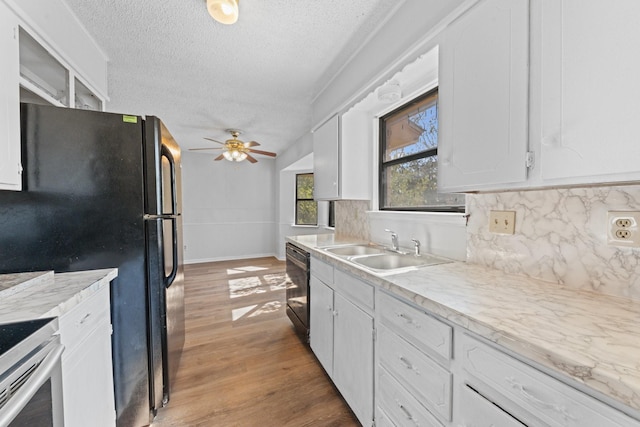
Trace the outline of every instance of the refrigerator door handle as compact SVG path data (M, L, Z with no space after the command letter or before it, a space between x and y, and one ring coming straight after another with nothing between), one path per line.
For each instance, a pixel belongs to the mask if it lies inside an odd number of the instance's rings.
M171 271L169 275L165 276L164 281L165 288L170 287L176 277L178 269L178 247L177 224L177 218L173 217L169 219L172 225L172 267Z
M161 155L167 159L169 166L170 172L170 176L167 180L170 184L171 210L171 212L162 212L162 214L177 214L177 209L176 178L176 169L175 160L171 152L170 148L163 144L162 143L161 150Z

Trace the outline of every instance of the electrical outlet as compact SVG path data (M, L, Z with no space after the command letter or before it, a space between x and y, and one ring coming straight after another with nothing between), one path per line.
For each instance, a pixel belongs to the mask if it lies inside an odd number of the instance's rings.
M636 211L609 211L608 214L607 230L608 244L614 246L640 247L640 212Z
M489 230L491 233L504 234L511 234L511 235L515 233L515 211L490 211L489 222Z

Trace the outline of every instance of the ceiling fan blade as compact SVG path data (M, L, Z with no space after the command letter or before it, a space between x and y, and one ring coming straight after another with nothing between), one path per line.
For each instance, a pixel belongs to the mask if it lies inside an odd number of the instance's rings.
M222 160L224 157L224 155L222 154L220 155L213 160L215 161Z
M259 161L250 155L248 153L246 158L249 162L253 163L257 163L255 162Z
M208 147L206 148L195 148L189 149L189 151L193 151L208 150L219 150L224 148L222 147Z
M260 154L272 157L276 157L276 153L265 151L252 149L248 148L247 151L249 151L253 153Z
M225 143L211 138L205 137L204 138L204 139L215 142L220 144L225 145Z
M261 145L257 142L255 141L251 141L246 143L245 142L245 147L246 147L250 148L249 147L259 146Z

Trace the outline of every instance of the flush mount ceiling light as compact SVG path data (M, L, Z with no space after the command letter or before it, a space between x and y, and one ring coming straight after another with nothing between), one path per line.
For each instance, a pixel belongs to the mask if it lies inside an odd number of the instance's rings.
M237 21L239 12L238 6L239 0L206 0L208 12L215 20L223 24L233 24Z
M400 99L402 95L402 91L400 85L397 81L391 81L377 89L377 96L379 101L388 102L394 102Z

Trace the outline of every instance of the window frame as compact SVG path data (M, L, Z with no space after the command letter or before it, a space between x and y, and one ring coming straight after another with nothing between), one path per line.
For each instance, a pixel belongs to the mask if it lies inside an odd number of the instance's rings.
M415 97L383 115L378 120L378 207L379 211L396 211L419 212L447 212L456 213L465 212L465 204L453 206L445 206L419 207L415 206L399 207L384 207L386 188L384 184L384 177L386 169L400 164L407 163L424 158L437 157L438 147L436 147L417 153L395 159L385 160L386 144L386 131L385 120L390 117L403 110L409 110L414 105L436 94L436 108L438 108L439 92L437 86Z
M308 175L312 176L315 184L315 177L313 172L305 172L303 173L295 173L295 186L294 221L294 226L301 226L318 227L318 203L313 197L309 198L298 198L298 176ZM298 222L298 201L311 201L315 203L316 207L316 216L314 224L306 223L303 224ZM312 193L313 196L313 190Z

